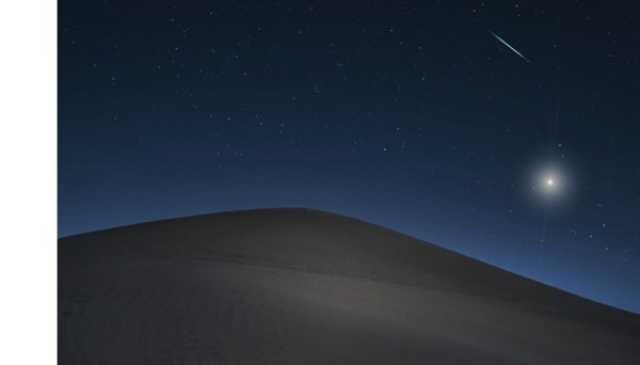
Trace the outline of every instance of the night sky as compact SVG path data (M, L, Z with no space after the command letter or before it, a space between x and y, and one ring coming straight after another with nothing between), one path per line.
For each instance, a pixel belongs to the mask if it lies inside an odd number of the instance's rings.
M129 1L61 0L59 24L59 236L152 220L235 209L294 206L316 208L365 219L593 299L640 313L640 30L636 18L638 9L579 1L520 2L370 1ZM551 178L563 185L548 191L539 182ZM530 61L501 44L492 31Z

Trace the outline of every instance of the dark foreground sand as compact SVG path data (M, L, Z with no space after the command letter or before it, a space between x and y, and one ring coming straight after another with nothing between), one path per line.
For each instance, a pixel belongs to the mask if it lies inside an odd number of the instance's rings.
M59 241L59 358L61 364L511 364L640 364L640 316L594 303L383 228L348 218L306 209L277 209L226 213L143 224L65 238Z

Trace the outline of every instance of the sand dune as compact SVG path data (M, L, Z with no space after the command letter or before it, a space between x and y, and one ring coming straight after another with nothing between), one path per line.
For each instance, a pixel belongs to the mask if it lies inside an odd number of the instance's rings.
M64 238L59 241L59 363L64 364L533 364L640 364L640 316L589 301L398 233L354 219L307 209L268 209L217 214L141 224Z

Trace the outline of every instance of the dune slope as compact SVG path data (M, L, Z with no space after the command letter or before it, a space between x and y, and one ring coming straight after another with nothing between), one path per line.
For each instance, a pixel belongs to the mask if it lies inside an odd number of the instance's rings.
M64 238L59 241L59 356L61 364L386 364L640 364L640 317L566 293L390 230L350 218L307 209L266 209L207 215L135 225Z

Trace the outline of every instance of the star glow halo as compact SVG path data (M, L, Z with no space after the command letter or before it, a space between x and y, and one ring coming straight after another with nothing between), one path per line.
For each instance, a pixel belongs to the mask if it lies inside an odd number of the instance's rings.
M532 169L531 186L535 196L543 202L554 202L568 199L572 192L572 180L570 170L565 164L553 163L543 163Z
M560 172L553 170L549 170L547 171L541 171L533 189L544 195L549 196L563 193L563 188L566 183L564 176Z

